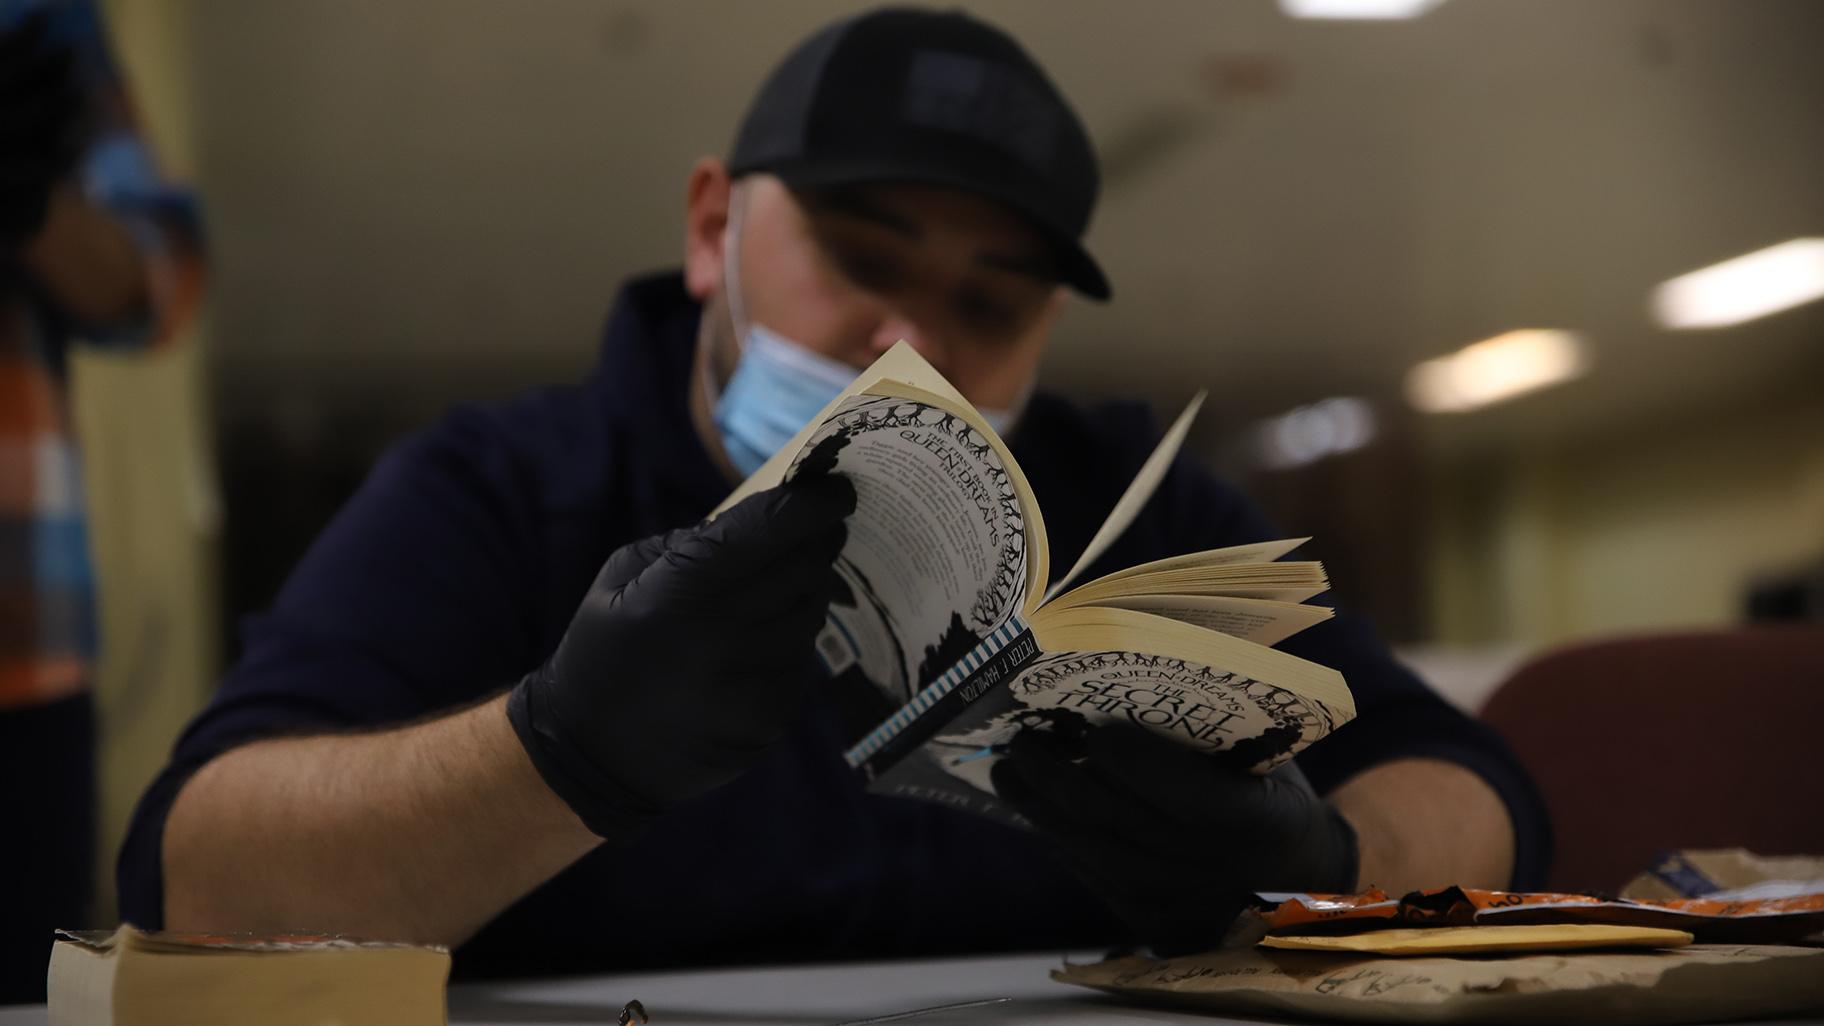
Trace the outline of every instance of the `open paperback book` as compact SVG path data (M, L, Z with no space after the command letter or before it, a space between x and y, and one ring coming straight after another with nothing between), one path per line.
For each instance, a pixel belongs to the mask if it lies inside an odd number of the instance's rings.
M1007 448L976 410L907 343L896 344L724 501L718 512L752 493L803 475L839 473L849 477L858 495L847 542L835 565L842 584L817 647L831 673L867 681L846 706L861 713L846 759L879 793L922 798L1017 822L994 798L989 772L1016 732L1043 729L1067 746L1100 721L1128 721L1256 772L1266 772L1354 717L1354 703L1340 673L1269 647L1331 616L1329 607L1302 604L1328 587L1322 567L1316 562L1278 561L1305 539L1268 542L1166 558L1070 587L1134 519L1168 471L1202 399L1200 394L1172 425L1070 571L1051 584L1046 533L1036 499Z

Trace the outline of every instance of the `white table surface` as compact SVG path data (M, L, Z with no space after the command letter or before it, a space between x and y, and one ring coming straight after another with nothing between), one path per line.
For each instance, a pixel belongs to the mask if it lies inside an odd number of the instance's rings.
M1013 1001L897 1020L892 1026L957 1026L961 1024L1200 1024L1204 1026L1255 1022L1124 1006L1089 990L1050 981L1049 970L1061 966L1064 956L1054 953L912 961L654 972L507 983L459 984L449 988L449 1022L466 1026L545 1024L613 1026L625 1001L639 999L652 1018L652 1026L822 1026L958 1002L1007 997ZM45 1026L47 1014L42 1006L0 1007L0 1026ZM1070 956L1077 961L1095 961L1099 955L1086 953Z
M1051 954L652 973L515 984L460 985L451 989L451 1022L466 1024L613 1024L626 1000L640 999L656 1026L710 1026L831 1024L980 999L1011 997L1012 1001L902 1019L906 1026L953 1026L957 1024L1120 1023L1174 1024L1247 1022L1121 1006L1092 991L1051 981L1049 972L1063 963L1063 955ZM1093 962L1099 955L1080 954L1074 959Z
M892 1026L927 1026L1059 1024L1167 1024L1216 1026L1284 1021L1191 1014L1122 1004L1091 991L1050 981L1049 971L1063 963L1059 953L917 961L640 973L500 984L463 984L450 988L450 1022L459 1026L495 1026L532 1024L606 1026L615 1023L624 1002L640 999L657 1026L824 1026L974 999L1010 997L1011 1001L897 1020ZM0 1026L45 1026L43 1006L0 1008ZM1790 1026L1819 1026L1821 1019L1779 1020ZM1091 961L1096 956L1082 953L1072 960Z

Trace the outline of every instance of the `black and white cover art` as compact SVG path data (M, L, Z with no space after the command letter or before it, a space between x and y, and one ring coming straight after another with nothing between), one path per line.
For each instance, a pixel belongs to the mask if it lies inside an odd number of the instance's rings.
M1288 690L1231 672L1171 658L1131 652L1074 652L1040 656L1005 686L983 697L928 739L916 757L921 791L937 789L930 768L939 769L964 789L982 793L975 801L986 802L993 795L990 772L1016 734L1033 729L1052 734L1055 749L1068 755L1075 744L1079 751L1092 725L1125 721L1204 752L1236 768L1264 774L1344 722L1333 712ZM891 788L893 773L883 781Z
M787 476L840 472L854 482L858 512L849 520L850 536L835 566L844 588L834 603L818 649L833 671L855 664L895 707L911 698L973 650L1023 603L1027 570L1024 516L1009 474L991 443L964 419L940 408L908 399L863 395L851 398L814 433Z

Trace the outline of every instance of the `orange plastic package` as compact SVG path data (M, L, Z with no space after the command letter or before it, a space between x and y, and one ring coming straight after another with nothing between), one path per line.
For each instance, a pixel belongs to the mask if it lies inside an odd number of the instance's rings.
M1652 901L1575 894L1507 892L1451 887L1409 894L1396 900L1376 888L1356 895L1288 893L1259 895L1267 931L1275 934L1346 933L1377 929L1445 926L1594 923L1678 929L1691 933L1701 942L1764 943L1792 942L1824 931L1824 891L1776 897L1733 900L1727 895Z

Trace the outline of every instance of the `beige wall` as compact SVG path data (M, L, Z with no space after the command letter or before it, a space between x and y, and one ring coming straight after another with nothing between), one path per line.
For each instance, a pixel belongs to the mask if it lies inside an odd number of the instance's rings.
M1435 531L1431 544L1432 622L1438 641L1449 644L1526 643L1540 645L1621 632L1726 625L1740 620L1745 589L1759 576L1824 561L1824 387L1734 410L1694 410L1681 422L1566 447L1529 449L1448 470L1434 495Z
M102 644L94 687L98 718L98 840L96 922L115 918L113 862L135 802L165 761L179 730L205 699L218 674L216 555L220 520L202 410L201 357L193 343L149 357L78 352L72 359L74 413L83 451L92 550L99 588L98 615Z
M83 457L91 542L99 586L98 614L102 643L95 685L98 717L99 845L95 922L105 923L116 917L113 863L135 801L165 760L175 736L211 690L218 674L217 585L216 558L220 521L206 411L204 324L197 324L157 354L127 354L77 350L72 359L72 406ZM167 4L107 3L110 35L141 119L143 133L164 167L182 179L192 162L189 86L180 36L171 29Z

